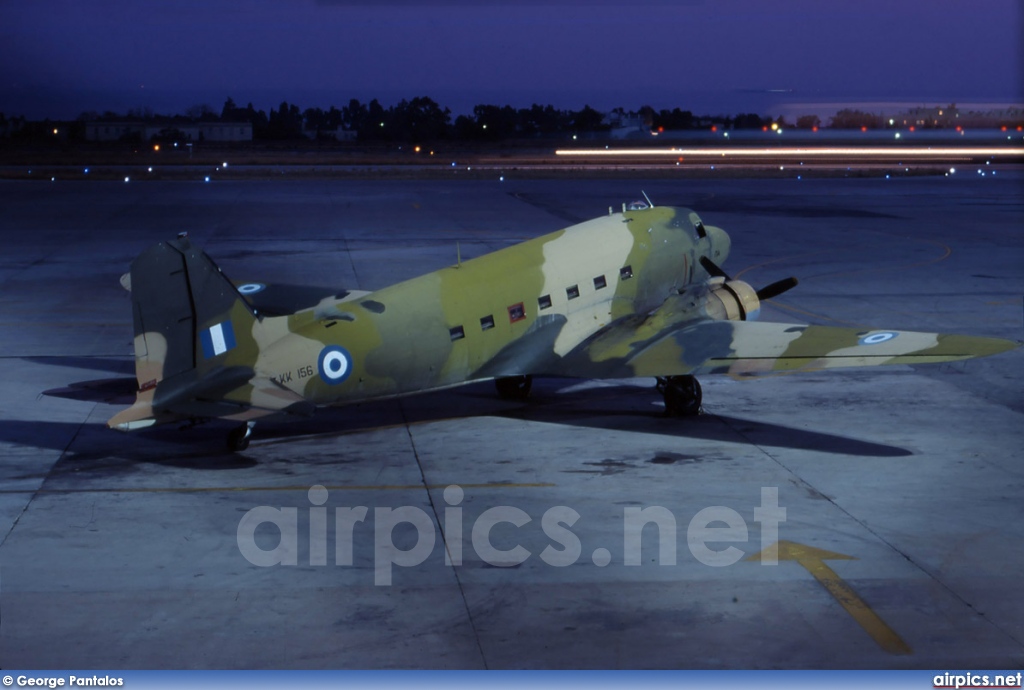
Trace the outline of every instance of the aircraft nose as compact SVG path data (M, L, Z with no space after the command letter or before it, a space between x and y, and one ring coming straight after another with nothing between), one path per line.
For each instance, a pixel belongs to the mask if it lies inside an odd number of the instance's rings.
M706 226L709 240L710 248L709 256L715 263L720 264L728 258L731 247L731 241L728 235L723 229L713 226Z

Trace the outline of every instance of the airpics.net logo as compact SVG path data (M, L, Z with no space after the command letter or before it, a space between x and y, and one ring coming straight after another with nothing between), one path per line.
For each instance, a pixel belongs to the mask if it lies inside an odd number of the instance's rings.
M446 566L463 566L466 533L475 558L492 567L515 567L536 556L547 566L559 568L577 564L583 557L583 545L574 527L580 525L581 513L563 504L546 509L540 517L539 526L548 543L536 554L518 543L521 538L536 537L522 532L535 518L517 506L501 505L485 509L468 525L461 505L466 495L459 485L450 485L443 491L444 507L437 519L419 506L373 508L372 559L375 586L391 586L394 567L411 568L424 564L440 542ZM367 549L370 529L366 522L371 510L366 506L327 506L329 491L319 484L308 489L309 508L258 506L248 510L239 522L236 535L240 554L253 565L264 567L300 565L300 546L308 546L308 562L301 565L328 566L328 521L333 516L333 565L353 568L357 546ZM726 506L710 506L697 511L687 523L686 542L689 552L699 563L712 567L730 566L744 557L745 552L732 544L749 542L749 525L740 513ZM676 566L679 522L674 512L662 506L625 506L622 511L622 565L640 567L643 557L643 533L648 524L657 528L656 561L660 566ZM786 509L778 505L778 487L761 487L760 504L753 509L754 521L760 524L761 564L777 565L777 555L767 547L778 542L778 525L786 521ZM613 562L613 554L603 546L589 553L594 566L605 567ZM300 510L308 510L308 538L300 539Z

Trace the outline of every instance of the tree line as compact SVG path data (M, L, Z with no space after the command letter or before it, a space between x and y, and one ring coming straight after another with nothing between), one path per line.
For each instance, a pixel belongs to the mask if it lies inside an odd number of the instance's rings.
M84 112L66 128L68 140L84 139L85 122L160 122L172 133L176 125L204 122L250 122L255 141L352 138L366 142L488 141L599 136L617 129L633 130L639 133L716 129L723 130L765 129L775 127L815 130L824 125L817 115L799 116L792 125L783 119L749 113L733 115L700 115L678 108L657 110L647 104L634 111L617 108L606 114L586 105L580 110L558 109L553 106L536 104L523 108L485 104L476 105L471 113L452 117L452 111L428 97L418 97L385 107L376 98L367 103L352 98L344 107L304 108L284 100L276 109L262 110L250 103L243 107L228 97L219 112L208 105L194 105L181 114L162 116L145 107L122 114L111 112ZM0 115L0 138L44 139L53 135L55 123L48 120L39 122ZM894 125L892 120L880 115L847 108L830 117L827 127L835 129L876 129ZM927 127L954 126L957 122L949 117L956 113L955 104L936 111L938 119L917 111L906 114L900 124L907 124L907 116ZM1009 120L992 120L997 125L1019 125L1022 113L1012 112ZM984 119L973 118L971 125L993 126L987 113Z
M704 129L714 125L723 128L761 128L779 120L750 113L733 116L698 116L678 108L657 110L647 105L633 112L618 107L607 115L586 104L581 110L558 109L551 105L534 104L523 108L485 104L476 105L471 113L453 117L451 110L428 97L418 97L385 107L376 98L367 103L352 98L344 107L303 108L283 100L277 108L266 111L255 108L251 102L243 107L228 97L219 113L208 105L192 106L185 113L168 117L157 115L147 109L131 110L127 114L86 112L80 115L78 121L162 121L172 125L176 122L249 122L252 126L254 140L275 141L309 138L335 138L339 131L353 132L358 140L370 142L404 142L450 140L473 141L544 138L605 133L619 126L658 130Z

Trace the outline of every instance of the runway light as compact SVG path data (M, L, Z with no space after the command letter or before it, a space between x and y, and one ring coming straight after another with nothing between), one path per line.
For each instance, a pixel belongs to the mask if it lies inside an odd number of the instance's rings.
M901 135L900 134L898 131L896 134L895 132L895 139L899 139Z
M160 150L160 146L159 144L155 144L153 147L154 152L159 152Z
M208 183L210 182L210 178L209 176L205 176L204 180L207 184Z
M499 179L500 182L503 182L504 181L504 177L502 176L500 176Z
M228 163L227 162L223 162L222 164L222 168L226 169L228 167Z
M888 174L887 173L885 177L888 181L890 179L890 175Z
M55 182L55 177L51 177L51 182Z
M890 126L894 125L894 119L890 118L889 121L888 120Z
M84 174L88 174L89 172L89 168L85 168L84 170Z
M954 174L956 172L955 168L950 168L949 172L950 174Z
M417 146L414 147L414 151L415 153L419 153L421 151L421 147L417 145Z
M818 128L817 126L813 126L812 128L812 132L818 132Z
M909 129L910 132L914 132L915 131L915 127L914 126L910 126Z
M53 129L53 134L56 135L58 134L58 129L56 128Z
M128 183L130 179L127 175L124 179L124 182L127 183Z
M727 138L729 137L729 133L728 132L724 132L723 136Z
M774 131L776 131L780 128L779 127L777 123L773 123L771 125L771 129Z
M153 169L152 167L148 167L148 172L152 173Z
M713 133L718 131L716 125L713 125L711 128L711 130Z
M866 132L867 131L867 127L866 126L862 126L861 129L862 132Z

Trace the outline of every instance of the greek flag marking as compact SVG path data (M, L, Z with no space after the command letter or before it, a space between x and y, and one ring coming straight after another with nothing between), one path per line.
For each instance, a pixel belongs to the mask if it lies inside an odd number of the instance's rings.
M204 356L208 359L221 355L235 347L236 343L232 325L230 321L226 321L217 324L201 332L201 340Z

